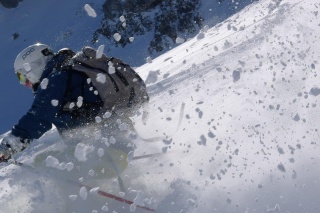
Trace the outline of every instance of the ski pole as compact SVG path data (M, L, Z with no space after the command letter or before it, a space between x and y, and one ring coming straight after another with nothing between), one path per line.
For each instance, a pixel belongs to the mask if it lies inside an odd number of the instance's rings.
M171 153L175 153L177 151L168 151L164 152L161 152L149 154L146 154L132 157L131 161L132 160L138 160L148 158L161 156L166 155Z
M134 202L130 200L125 199L120 197L106 192L101 190L98 190L97 193L102 196L110 198L114 200L116 200L123 203L130 204L128 205L134 204ZM155 212L155 210L151 208L144 206L138 205L134 205L137 207L141 209L143 209L151 212ZM77 184L81 187L85 187L88 190L90 190L94 188L81 183L79 183L72 181L72 182Z
M145 206L139 205L135 205L133 201L129 200L123 198L109 193L102 190L98 190L97 193L98 194L104 197L106 197L129 205L133 204L138 208L146 210L150 212L155 212L155 209L150 208ZM7 162L10 163L12 163L16 165L24 168L29 170L30 172L34 172L35 167L34 169L33 167L17 161L11 160ZM77 185L81 187L84 187L88 190L90 190L94 188L89 186L88 185L71 180L63 180L69 183L71 183ZM62 180L62 179L60 177L60 180Z

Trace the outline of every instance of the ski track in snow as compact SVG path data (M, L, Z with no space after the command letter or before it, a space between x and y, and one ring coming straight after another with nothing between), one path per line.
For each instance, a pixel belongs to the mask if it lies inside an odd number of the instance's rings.
M83 167L88 174L80 179L75 170L68 172L45 167L46 154L39 154L45 149L51 153L63 149L64 145L54 129L26 150L19 158L25 162L37 162L40 168L33 171L12 165L2 168L0 183L0 203L7 212L40 212L45 208L50 212L103 212L107 210L111 212L145 212L147 211L91 194L76 186L62 181L69 178L98 186L109 192L157 209L157 212L229 212L265 212L316 213L320 211L319 198L319 123L318 97L309 91L318 86L319 49L318 28L320 24L318 12L319 3L293 0L263 0L246 8L220 25L207 30L201 39L196 37L137 69L144 79L149 79L148 90L151 96L146 124L142 123L140 115L133 118L139 134L142 138L152 138L156 137L165 139L154 142L137 141L136 156L164 151L164 155L133 161L122 175L125 187L130 189L125 193L119 192L117 180L96 180L90 177L92 166ZM183 103L184 111L180 126L181 110ZM5 203L12 203L8 208Z

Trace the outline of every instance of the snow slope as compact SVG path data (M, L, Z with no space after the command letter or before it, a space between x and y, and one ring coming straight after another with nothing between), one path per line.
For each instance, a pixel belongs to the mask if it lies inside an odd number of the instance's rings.
M319 179L320 175L319 162L319 91L318 84L319 30L320 22L318 12L320 3L308 0L262 0L247 7L239 13L213 28L205 29L194 38L137 69L146 81L151 98L148 110L149 114L143 124L142 113L133 118L140 137L145 139L136 141L138 148L135 155L163 152L160 156L131 161L128 168L122 175L128 193L119 192L117 180L97 180L90 175L91 166L83 167L86 175L78 176L76 167L68 173L67 169L60 171L65 164L55 164L60 170L46 166L46 155L38 154L46 150L52 155L64 145L54 128L19 156L19 161L36 164L38 169L34 169L12 165L1 168L0 191L1 211L6 212L49 212L106 212L148 212L143 210L89 193L87 194L77 186L63 181L71 178L127 198L156 209L156 212L265 212L316 213L320 211L319 198L320 194ZM59 162L70 163L66 157L62 155L55 155ZM95 144L94 154L100 145Z

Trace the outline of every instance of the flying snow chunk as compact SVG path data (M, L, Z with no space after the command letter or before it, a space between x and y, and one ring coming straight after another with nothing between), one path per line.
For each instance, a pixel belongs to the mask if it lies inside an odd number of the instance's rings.
M110 74L114 74L116 72L115 67L111 66L109 66L108 73Z
M70 200L75 201L77 199L77 195L70 195L69 198Z
M197 40L201 40L201 39L205 38L205 33L201 31L197 36Z
M197 36L197 40L201 40L201 39L205 38L205 34L206 34L209 28L210 27L206 25L206 26L203 27L203 30L202 28Z
M73 109L75 106L75 102L74 104L73 102L69 104L69 109Z
M95 172L92 168L88 173L88 175L93 176L95 175Z
M185 39L178 37L176 39L176 43L179 44L184 43Z
M98 82L102 84L104 84L106 81L106 75L102 73L98 73L96 78L97 82Z
M99 187L94 187L96 188L92 188L89 192L91 193L89 194L97 195L99 191Z
M299 114L296 114L293 119L293 120L298 122L299 120L300 122L300 118Z
M128 125L124 123L123 123L118 126L121 132L122 131L126 131L128 129Z
M129 41L132 42L134 41L134 37L129 37Z
M126 20L124 16L123 15L119 17L119 19L121 22L125 22Z
M150 71L145 81L146 84L151 84L157 82L158 78L159 74L160 76L160 71L158 70L156 71Z
M58 168L60 163L59 164L59 160L51 156L48 156L46 159L46 165L47 167Z
M136 205L135 204L131 204L130 207L130 212L135 212L136 210Z
M104 205L102 208L102 212L103 211L107 212L109 210L108 206Z
M104 45L100 45L96 53L96 59L98 59L102 57L104 50L105 45L104 47Z
M134 156L134 152L132 151L130 151L127 156L127 158L128 162L132 161Z
M54 99L54 100L51 101L52 106L58 106L59 102L59 101Z
M88 199L87 198L87 190L85 186L81 187L81 188L79 192L80 197L84 200Z
M96 116L95 119L96 123L101 123L102 121L101 117L100 116Z
M31 70L31 65L29 63L25 63L24 62L23 67L27 72Z
M101 158L104 154L104 149L100 148L98 150L98 156Z
M110 146L108 138L104 138L104 136L101 140L102 144L103 142L108 148Z
M74 167L74 164L71 162L70 162L66 164L66 167L67 171L71 171Z
M90 146L88 146L82 143L78 143L75 149L74 154L75 158L80 162L84 162L87 161L87 155L93 151L94 151L94 148Z
M119 33L115 33L113 36L113 37L115 40L115 41L119 42L121 38L121 35Z
M318 96L320 93L320 88L314 87L310 90L310 94L314 96Z
M152 63L152 58L151 57L147 57L146 60L147 63Z
M116 142L115 138L112 136L111 136L109 140L110 144L115 144Z
M76 104L79 109L83 104L83 97L81 96L79 96Z
M144 196L142 191L138 191L136 198L133 200L133 203L136 205L143 205L144 197Z
M202 32L207 33L210 28L208 25L206 25L202 28Z
M106 112L103 116L104 119L109 118L113 115L112 114L111 112Z
M236 82L240 79L241 75L240 71L235 71L237 70L233 71L232 78L233 76L233 82Z
M40 85L41 89L45 90L47 87L49 80L46 78L45 78L41 81Z
M67 163L63 162L59 164L58 168L59 170L63 170L66 169L66 164Z
M95 18L97 15L94 9L88 4L87 3L84 7L85 11L87 12L88 16Z
M279 164L278 164L277 168L282 172L286 172L286 170L283 164L281 163Z

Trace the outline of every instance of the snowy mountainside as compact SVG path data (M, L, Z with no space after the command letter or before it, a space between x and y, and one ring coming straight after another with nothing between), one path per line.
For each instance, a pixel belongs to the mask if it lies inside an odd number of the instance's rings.
M153 208L158 212L266 212L315 213L319 212L319 159L319 82L318 78L319 36L320 19L317 12L320 4L306 0L261 0L228 19L216 27L205 29L195 37L137 69L148 84L150 102L146 119L142 122L142 112L133 118L140 137L145 139L136 141L138 147L135 156L164 151L165 155L132 161L122 175L125 184L129 191L124 194L118 191L116 180L95 180L89 175L84 175L81 180L110 192L121 195ZM43 171L34 171L13 165L1 169L0 192L0 203L4 212L41 212L45 207L48 212L105 212L108 208L108 212L147 212L143 210L89 193L85 196L79 187L61 181L66 177L81 181L74 170L61 170L60 165L52 168L41 154L45 149L53 155L63 144L54 128L38 141L34 142L18 159L23 162L42 164ZM65 160L65 156L55 157L61 162ZM89 166L84 169L88 174L92 168ZM58 177L50 173L60 173Z

